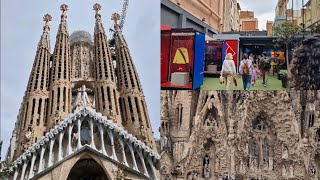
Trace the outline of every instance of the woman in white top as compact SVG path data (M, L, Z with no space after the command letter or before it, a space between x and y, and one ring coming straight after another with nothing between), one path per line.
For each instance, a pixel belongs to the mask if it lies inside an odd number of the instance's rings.
M226 90L229 90L229 87L231 83L232 78L236 75L236 69L235 64L233 60L233 57L231 53L228 53L226 56L222 66L222 69L220 75L225 79L226 83Z

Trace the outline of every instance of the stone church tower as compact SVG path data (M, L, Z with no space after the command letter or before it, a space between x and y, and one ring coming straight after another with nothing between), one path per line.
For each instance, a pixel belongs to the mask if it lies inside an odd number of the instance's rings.
M58 32L57 33L55 46L54 51L52 57L52 63L50 79L49 93L48 130L52 127L62 119L66 117L71 111L71 58L70 43L69 34L67 26L67 15L66 13L68 9L68 5L62 5L60 9L62 11L61 20L59 26Z
M119 18L119 14L115 13L112 16L112 18L115 22L115 43L117 68L117 73L118 81L117 85L120 93L120 101L121 113L123 121L123 126L131 133L138 137L144 141L153 148L155 149L155 144L150 124L149 116L146 109L146 104L138 74L135 67L127 44L117 22Z
M94 56L96 67L95 65L96 75L95 73L96 79L96 87L95 91L97 95L95 99L97 106L97 110L106 116L111 117L116 120L119 125L121 125L121 119L119 103L119 93L117 90L115 68L114 70L113 60L111 56L111 52L106 34L102 24L101 15L97 12L102 8L98 5L93 8L96 10L96 16L95 14L96 21L94 33Z
M219 180L236 179L244 180L249 179L253 180L266 179L296 179L315 180L320 179L320 91L208 91L161 91L161 125L160 129L161 137L159 141L161 152L161 165L160 169L161 179L167 180L172 179L215 179Z
M119 28L115 34L117 47L124 42L126 47L117 48L112 55L99 11L102 7L98 4L94 4L95 16L95 23L93 41L90 33L83 31L76 31L69 36L67 21L68 6L64 4L60 8L62 13L53 54L50 53L50 42L49 37L51 16L47 14L43 18L45 22L43 33L40 39L28 84L18 116L13 136L17 139L10 145L7 159L12 160L14 164L14 173L11 179L57 179L61 180L82 179L159 179L158 168L160 157L155 150L155 144L141 85L130 54L122 34L119 42ZM123 78L128 79L135 79L129 83L132 88L132 93L123 89L120 82ZM116 71L123 62L128 63L125 72L132 72L125 75ZM130 104L124 103L123 99L129 100ZM134 121L133 128L129 124Z

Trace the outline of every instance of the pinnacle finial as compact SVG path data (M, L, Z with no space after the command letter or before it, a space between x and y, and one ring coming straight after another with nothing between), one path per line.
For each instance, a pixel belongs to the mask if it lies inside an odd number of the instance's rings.
M97 3L95 5L94 3L93 10L95 10L96 14L95 13L95 17L97 20L102 18L101 17L101 16L99 12L101 9L101 5Z
M61 16L61 20L66 20L67 16L66 12L68 11L68 5L64 4L63 3L60 7L60 9L62 12Z
M112 21L113 19L115 24L114 25L114 30L117 31L118 31L120 26L119 27L118 20L120 19L120 15L117 13L113 13L111 19Z
M52 16L49 14L45 14L43 17L43 21L45 21L44 30L46 32L50 31L50 21L52 21Z

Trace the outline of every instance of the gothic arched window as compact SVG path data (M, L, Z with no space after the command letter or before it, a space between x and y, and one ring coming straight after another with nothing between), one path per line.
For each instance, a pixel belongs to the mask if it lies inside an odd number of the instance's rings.
M308 127L313 127L314 126L314 122L315 116L314 112L310 112L309 115L308 123Z
M269 126L268 126L266 121L264 117L258 116L257 118L252 121L252 125L251 138L248 143L249 151L249 164L248 162L249 167L251 167L255 169L266 168L270 166L272 166L272 164L270 164L270 157L272 160L273 154L272 139L273 139L272 135L271 135ZM274 167L269 167L272 168Z
M182 104L178 104L176 110L177 124L180 126L182 123L182 115L183 109Z
M317 143L320 143L320 129L319 127L316 131L315 140Z
M263 131L267 130L266 129L266 123L264 119L260 116L259 116L253 121L253 125L252 125L254 130Z

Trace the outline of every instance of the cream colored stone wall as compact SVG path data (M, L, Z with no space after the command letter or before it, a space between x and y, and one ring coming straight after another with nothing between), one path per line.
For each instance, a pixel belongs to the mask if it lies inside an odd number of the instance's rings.
M220 24L223 24L223 7L224 1L218 0L195 0L191 1L181 0L169 0L172 2L179 5L182 8L196 17L201 20L205 18L204 22L215 29L220 30L221 30Z
M266 28L267 26L267 34L268 36L272 36L273 30L273 21L267 21Z
M288 0L278 0L278 1L275 12L276 16L286 16L286 9Z
M170 118L174 116L169 110L168 117L170 124L170 136L161 139L168 139L166 144L162 143L161 160L161 169L162 179L168 178L173 179L218 179L224 177L233 176L237 179L307 179L317 180L320 176L320 115L320 91L299 92L295 91L290 92L284 91L212 91L190 92L192 96L183 91L178 91L174 94L169 91L162 91L162 99L172 99L166 103L162 103L161 111L164 115L167 107L176 102L174 97L183 97L185 105L195 106L196 113L192 116L183 119L193 125L186 135L191 137L183 143L183 148L177 150L175 146L180 146L182 141L178 141L179 132L174 129L175 120ZM194 114L191 109L190 114ZM177 159L177 155L182 156ZM319 131L319 134L314 133Z

